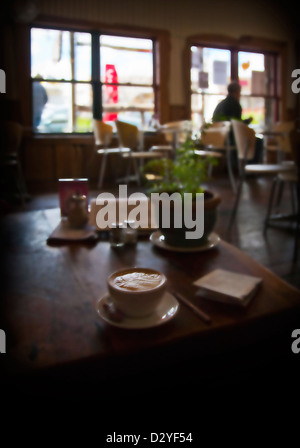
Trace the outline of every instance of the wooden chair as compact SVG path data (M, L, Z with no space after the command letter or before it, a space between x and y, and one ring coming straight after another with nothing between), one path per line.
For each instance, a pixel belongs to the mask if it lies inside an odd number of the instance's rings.
M293 259L295 263L298 257L298 253L300 229L300 182L299 178L300 162L300 132L295 129L290 132L291 142L291 148L292 162L284 162L282 163L288 165L292 168L287 172L280 173L274 178L271 191L268 208L267 217L266 217L264 229L266 233L267 228L273 224L283 220L288 221L293 221L296 223L295 232L295 241ZM273 205L276 189L278 189L285 184L289 184L291 193L292 205L292 214L272 214ZM296 201L293 200L295 195Z
M278 197L276 206L279 207L283 189L285 185L289 185L290 189L292 209L293 216L296 214L295 195L297 196L298 173L294 162L288 162L291 170L287 172L283 172L278 174L274 177L270 194L267 213L266 220L265 218L264 233L267 229L275 220L289 219L290 215L284 215L280 213L272 214L276 192L278 190ZM286 162L282 162L283 164Z
M275 123L270 132L265 131L264 142L264 152L266 158L268 152L274 153L275 152L277 156L277 162L284 160L288 154L291 154L291 133L295 127L295 121L289 121L287 122L279 122Z
M5 121L3 124L3 150L0 157L0 162L3 173L1 173L1 178L3 183L8 185L12 183L16 188L23 207L24 206L26 198L29 197L26 186L20 161L20 151L23 135L23 126L17 122L11 121Z
M130 179L130 171L131 165L133 162L135 173L135 178L139 186L141 183L141 179L140 172L142 165L145 160L153 159L162 157L165 155L161 152L157 151L143 151L143 134L139 131L137 126L124 122L117 120L116 123L120 147L130 148L130 152L122 153L122 158L127 160L127 166L126 183L128 183Z
M173 150L173 146L171 145L165 144L167 145L161 144L157 144L159 145L153 145L149 150L150 152L163 153L165 158L171 158L172 156Z
M94 125L93 125L95 141L95 153L102 156L101 164L99 174L97 186L98 188L102 188L105 173L107 164L107 157L112 154L121 156L126 153L130 153L130 149L126 147L118 147L110 148L109 146L111 142L113 133L113 127L110 125L100 120L94 119Z
M230 135L231 125L230 121L223 121L217 122L211 124L208 129L203 130L201 134L201 141L203 145L204 150L226 152L226 160L228 173L231 185L234 192L236 193L237 189L232 167L232 150L236 149L235 146L230 144Z
M300 130L294 129L291 133L291 139L292 157L297 169L296 198L297 200L296 205L296 219L295 240L293 260L295 263L298 258L299 245L300 229L300 179L299 175L300 171Z
M235 120L231 120L232 126L237 148L241 174L240 176L238 189L230 219L228 229L230 231L235 218L240 200L243 185L245 180L246 174L267 175L276 175L280 173L289 172L292 168L287 164L247 164L247 160L253 158L255 149L255 131L242 122ZM266 220L268 215L267 213Z

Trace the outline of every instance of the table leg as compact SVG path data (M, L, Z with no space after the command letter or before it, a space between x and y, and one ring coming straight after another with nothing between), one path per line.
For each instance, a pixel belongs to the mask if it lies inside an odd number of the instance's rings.
M231 151L232 150L227 149L226 152L227 167L230 181L233 191L236 195L237 191L236 184L232 168Z

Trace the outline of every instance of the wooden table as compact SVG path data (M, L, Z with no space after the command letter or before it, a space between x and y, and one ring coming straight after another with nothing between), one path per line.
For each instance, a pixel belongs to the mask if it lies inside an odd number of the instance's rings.
M249 346L262 347L266 342L268 349L276 349L276 337L283 333L291 340L291 332L299 321L300 309L300 292L286 283L233 246L223 241L213 250L196 253L175 253L156 248L149 242L148 238L140 239L136 247L126 247L118 251L112 250L107 241L102 240L91 244L63 244L56 246L47 245L46 239L60 219L58 209L11 214L4 219L2 230L2 252L6 253L5 266L6 286L0 327L6 331L7 347L4 364L10 377L66 378L66 384L73 378L85 375L98 381L134 376L137 372L145 375L150 371L153 378L171 370L176 377L180 365L186 374L189 365L202 363L201 372L209 376L211 363L202 364L204 359L213 359L214 368L219 359L218 374L227 371L230 353L243 352ZM179 291L211 316L213 322L208 326L182 303L175 318L161 326L145 330L126 330L113 327L101 320L95 312L95 305L98 299L106 293L106 279L110 273L124 266L140 266L158 269L167 276L170 288ZM261 288L247 309L236 309L227 305L211 302L197 296L193 281L214 269L219 267L260 277L264 280ZM289 344L286 348L287 354L291 353Z
M178 121L177 121L166 123L162 125L158 128L158 132L159 132L172 135L173 157L174 157L177 149L179 145L179 134L183 133L184 135L188 134L191 130L191 122L188 120L180 120Z

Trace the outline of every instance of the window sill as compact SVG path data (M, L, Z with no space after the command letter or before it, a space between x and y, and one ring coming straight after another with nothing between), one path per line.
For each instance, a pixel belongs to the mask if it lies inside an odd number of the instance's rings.
M53 142L63 141L72 143L85 144L83 143L89 144L94 141L94 137L93 133L81 134L72 133L66 134L43 134L39 134L38 133L34 134L28 135L23 138L34 141ZM157 135L159 131L153 130L147 130L144 132L144 136L149 136L149 137ZM113 133L113 138L119 138L116 132Z
M94 137L93 134L88 134L84 135L80 134L33 134L24 138L33 141L40 141L44 143L59 142L59 141L71 143L84 144L90 144L94 141Z

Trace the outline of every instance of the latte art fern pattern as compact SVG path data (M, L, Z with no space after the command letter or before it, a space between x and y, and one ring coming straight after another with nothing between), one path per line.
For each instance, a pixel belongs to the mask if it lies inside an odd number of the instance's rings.
M113 282L114 286L132 291L137 291L151 289L159 285L161 281L161 275L153 273L150 274L145 272L132 272L116 277Z

